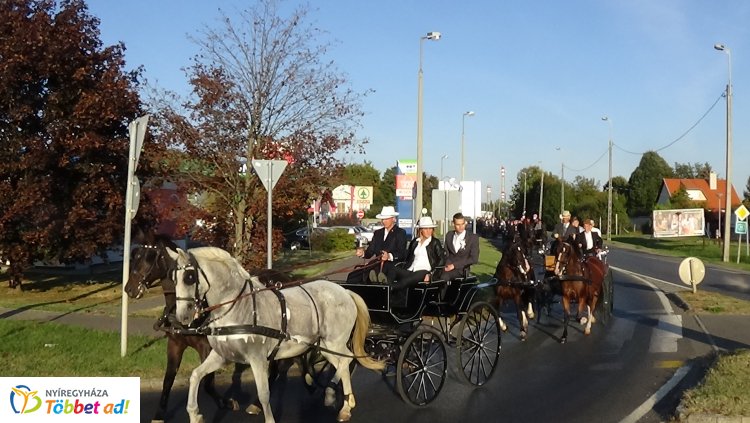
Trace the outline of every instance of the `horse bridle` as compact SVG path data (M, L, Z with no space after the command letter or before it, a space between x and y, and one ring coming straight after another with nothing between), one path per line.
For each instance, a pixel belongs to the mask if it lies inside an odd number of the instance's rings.
M206 297L208 292L211 288L210 282L203 271L199 266L193 255L189 253L189 260L187 264L183 266L176 266L170 270L170 276L175 284L175 289L178 282L177 275L177 271L185 271L182 281L187 286L194 285L194 293L193 297L183 297L177 296L175 301L186 301L192 303L195 310L193 321L199 320L201 316L207 315L205 310L208 306L208 302ZM201 298L199 290L199 272L202 274L208 286Z
M155 245L142 245L139 249L143 249L147 252L153 251L157 254L155 259L150 264L147 271L142 273L138 286L138 298L146 291L151 288L153 283L158 279L154 277L153 279L147 280L152 273L152 272L158 265L161 261L165 260L162 247ZM166 263L164 263L164 270L166 274L168 271Z
M565 274L569 260L569 254L572 249L572 245L564 241L560 241L561 245L559 248L559 252L556 256L555 266L555 270L559 270L559 275ZM565 258L563 261L563 257Z

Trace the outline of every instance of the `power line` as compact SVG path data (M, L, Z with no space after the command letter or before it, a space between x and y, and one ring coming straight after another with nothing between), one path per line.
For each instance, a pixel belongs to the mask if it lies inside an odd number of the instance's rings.
M709 108L693 125L677 138L664 146L650 151L658 152L672 146L676 143L681 140L697 126L713 109L724 96L725 96L725 92L723 92L717 99ZM623 152L636 155L642 155L646 152L633 152L625 149L614 143L613 145Z
M583 172L590 169L600 161L608 151L608 149L605 149L605 151L590 165L581 169L575 169L570 167L563 164L563 167L569 170L571 170L575 172Z

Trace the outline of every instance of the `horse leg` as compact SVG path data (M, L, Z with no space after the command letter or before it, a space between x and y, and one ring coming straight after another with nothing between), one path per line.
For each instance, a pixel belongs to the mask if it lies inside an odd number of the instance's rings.
M501 314L502 308L504 301L503 297L501 293L501 287L498 287L496 294L496 299L495 301L497 314L498 318L498 322L500 327L503 332L507 332L508 328L502 319Z
M250 360L250 365L252 369L254 376L258 398L259 403L260 402L265 419L264 418L265 423L274 423L275 421L272 412L270 402L269 371L269 365L267 360L262 355L253 355Z
M563 334L560 340L560 343L564 344L567 340L568 328L568 324L570 316L570 302L569 298L564 294L562 298L564 320L563 325L564 329Z
M207 357L198 367L196 367L191 374L186 410L190 418L190 423L203 423L205 418L199 413L198 396L198 388L201 381L207 374L212 373L219 369L226 364L226 360L213 350Z
M526 339L528 325L528 321L526 316L525 309L522 296L520 292L516 294L514 301L515 300L517 315L519 322L520 337L521 341L525 341Z
M589 321L589 314L584 314L584 310L586 310L587 305L588 301L588 297L583 292L578 299L577 316L580 320L579 321L581 325L586 325Z
M352 359L348 357L339 356L323 352L323 356L337 369L333 380L340 379L342 384L344 399L342 406L336 419L340 422L350 421L351 417L351 411L356 405L356 401L352 391L351 382L351 376L349 368ZM343 342L342 344L335 347L327 346L325 347L337 351L345 351L346 354L352 354ZM333 389L329 386L326 390L326 405L328 405L329 395L329 390Z
M589 319L585 327L584 332L585 335L590 335L591 331L591 326L593 322L593 318ZM587 310L590 316L593 315L591 314L592 310L590 306L587 306Z
M163 385L158 408L152 420L153 423L160 422L164 422L164 417L168 403L169 396L177 373L179 369L184 352L187 346L184 342L180 342L172 335L168 336L167 351L167 365L163 381Z
M276 361L269 362L269 392L273 392L274 386L276 385L282 374L286 375L288 371L294 363L293 359L283 359ZM253 415L257 415L263 412L262 411L259 397L255 402L246 408L246 413Z
M203 382L203 387L206 393L212 398L219 409L239 410L239 407L237 401L230 397L227 401L215 390L215 373L211 372L204 377ZM201 362L205 361L211 351L211 347L206 337L201 336L201 337L196 336L194 337L188 338L189 344L198 352Z

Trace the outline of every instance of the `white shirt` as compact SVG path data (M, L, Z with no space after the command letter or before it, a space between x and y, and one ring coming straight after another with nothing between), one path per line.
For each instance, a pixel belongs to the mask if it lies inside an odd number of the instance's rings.
M454 251L458 252L461 248L463 246L465 246L465 240L464 242L466 232L465 230L460 233L456 232L454 235L453 240Z
M593 248L594 246L592 234L591 232L584 232L584 234L586 241L586 250L589 250Z
M413 271L425 270L430 271L432 270L429 260L426 247L430 244L432 237L431 237L423 241L418 241L418 243L414 253L414 260L412 264L408 270Z

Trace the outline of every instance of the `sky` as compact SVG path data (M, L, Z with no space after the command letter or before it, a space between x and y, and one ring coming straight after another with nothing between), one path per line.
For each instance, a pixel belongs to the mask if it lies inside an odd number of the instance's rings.
M373 91L364 98L362 126L357 137L368 140L365 154L344 157L349 163L371 162L381 173L401 159L417 158L417 94L420 42L423 50L423 156L425 172L444 178L460 178L462 129L464 134L465 178L489 186L493 200L499 199L501 166L506 170L505 192L510 193L524 167L537 166L559 177L564 163L566 181L578 176L592 178L603 186L609 175L607 148L610 134L614 143L611 175L629 178L645 151L654 150L670 164L708 162L721 178L726 176L727 110L724 94L731 68L732 93L732 182L741 197L750 176L750 83L750 2L743 0L593 0L485 1L323 0L310 3L309 21L327 32L332 46L326 59L333 60L357 92ZM198 49L188 36L198 36L202 27L217 27L222 10L229 14L253 2L236 0L132 0L126 1L88 0L90 12L100 19L101 40L107 45L123 41L128 69L143 66L148 83L184 94L189 91L184 69ZM421 37L434 30L442 34L441 40L419 42ZM289 0L282 3L282 10L291 10L303 3ZM716 43L725 44L731 54L713 49Z

